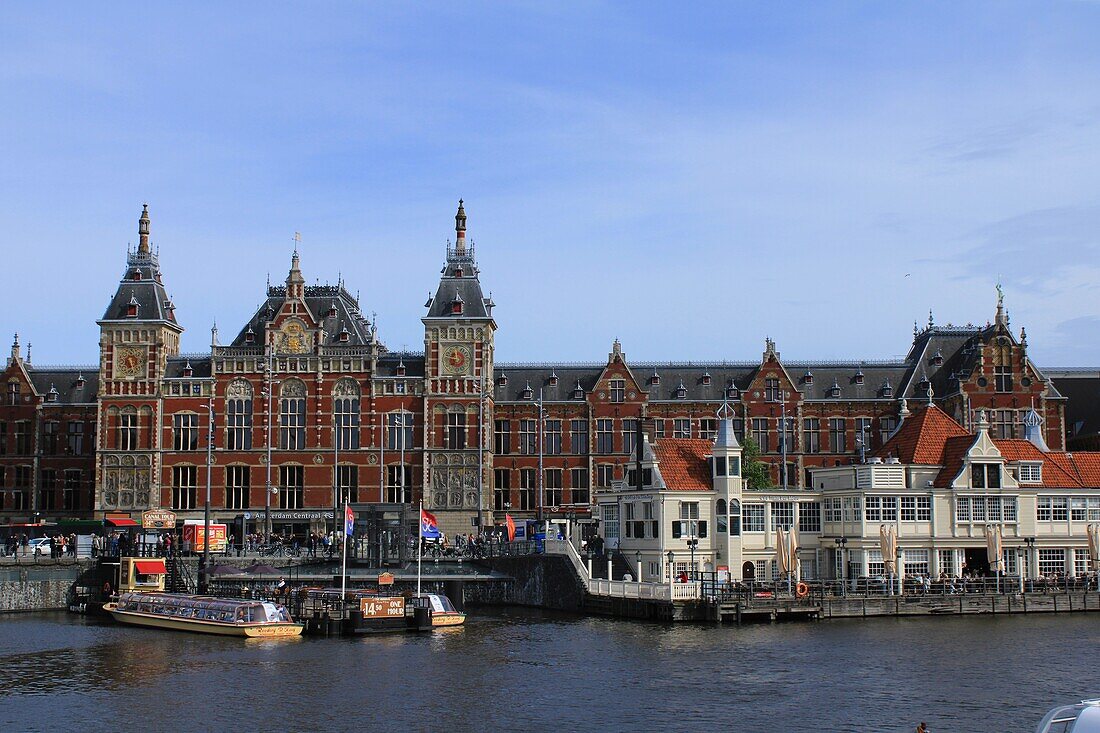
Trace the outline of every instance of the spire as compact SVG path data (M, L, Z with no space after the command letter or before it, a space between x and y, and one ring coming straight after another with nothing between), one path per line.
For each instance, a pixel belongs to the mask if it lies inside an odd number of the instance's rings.
M460 198L457 212L455 217L456 227L456 245L455 247L457 255L465 255L466 251L466 243L465 239L467 218L463 206L463 200Z
M18 332L14 334L14 340L11 349L11 355L10 362L15 363L19 362L21 357L20 352L20 344L18 336Z
M139 220L139 241L138 252L142 254L150 254L150 245L149 241L150 229L150 221L147 204L143 204L143 210Z
M997 296L997 307L995 320L995 324L1007 327L1008 323L1007 315L1004 308L1004 293L1000 282L998 282L996 286Z
M933 311L930 307L929 312L928 321L928 325L929 329L934 328L934 320Z
M291 267L286 282L286 299L300 298L304 296L304 289L305 281L300 270L300 259L298 251L298 246L301 240L300 234L295 232L294 240L295 244L292 256Z

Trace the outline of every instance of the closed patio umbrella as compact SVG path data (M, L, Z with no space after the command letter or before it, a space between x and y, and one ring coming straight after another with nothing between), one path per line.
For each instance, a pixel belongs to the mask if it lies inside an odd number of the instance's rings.
M1090 569L1093 571L1100 571L1100 524L1092 524L1087 526L1088 547L1090 562Z
M779 568L780 576L789 572L789 559L788 555L789 549L784 531L780 528L776 529L776 553L775 560Z
M990 568L993 572L998 573L1003 571L1003 545L1000 525L987 525L985 529L986 533L987 547L987 558Z
M799 569L799 561L798 556L799 540L796 528L793 524L788 533L788 539L787 543L788 549L788 562L790 574L795 576L798 581Z
M896 538L893 533L893 528L886 525L880 525L880 549L882 556L886 573L892 576L895 571L896 543Z

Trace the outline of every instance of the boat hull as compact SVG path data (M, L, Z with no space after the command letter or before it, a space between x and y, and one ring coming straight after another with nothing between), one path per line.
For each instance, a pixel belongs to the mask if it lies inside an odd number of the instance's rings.
M241 624L221 623L204 620L175 618L129 611L119 611L113 603L104 605L105 610L121 623L149 628L249 638L278 638L300 636L304 625L297 623L259 623Z
M452 613L445 612L441 613L436 612L432 614L432 624L433 628L450 627L463 625L466 617L465 613L458 612Z

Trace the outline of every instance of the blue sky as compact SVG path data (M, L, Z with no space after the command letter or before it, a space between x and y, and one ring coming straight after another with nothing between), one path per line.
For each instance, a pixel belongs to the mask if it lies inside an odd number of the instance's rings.
M308 282L346 279L392 349L422 347L422 303L434 288L458 197L464 197L486 287L498 305L498 361L601 361L617 336L630 359L757 359L768 335L787 358L887 358L906 353L914 320L981 324L992 317L998 277L1015 327L1027 326L1032 355L1042 367L1100 364L1100 3L434 3L323 3L303 9L286 4L157 4L5 4L0 10L0 192L6 273L0 293L0 329L33 342L35 363L94 363L98 318L118 282L143 200L149 203L164 276L184 327L184 351L205 350L213 318L229 339L262 300L265 281L285 278L294 230L303 233L302 266Z

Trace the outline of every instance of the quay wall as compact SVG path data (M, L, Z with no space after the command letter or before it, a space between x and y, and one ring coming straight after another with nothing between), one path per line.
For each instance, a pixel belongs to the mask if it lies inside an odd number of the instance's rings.
M490 605L514 605L566 611L581 612L585 610L585 588L566 558L557 556L518 556L493 558L478 562L513 579L508 581L471 583L465 583L465 599L467 603Z
M78 579L89 567L91 563L80 562L75 564L30 566L7 565L0 567L0 615L5 613L62 610L68 608L73 588Z

